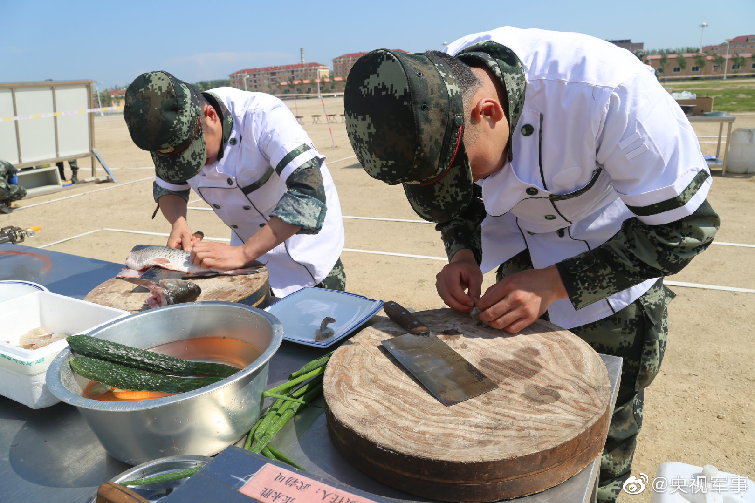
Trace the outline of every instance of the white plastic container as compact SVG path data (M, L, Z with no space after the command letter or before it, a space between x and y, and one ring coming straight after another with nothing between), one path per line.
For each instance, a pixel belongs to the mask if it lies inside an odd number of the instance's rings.
M0 394L32 408L41 408L51 406L59 401L47 389L45 383L47 368L58 353L69 345L64 338L37 349L25 349L19 346L20 337L37 328L43 327L46 331L71 335L87 332L96 327L127 314L128 312L45 291L35 291L0 302L0 366Z
M755 129L750 129L738 128L733 131L731 135L727 163L727 171L733 173L755 173Z
M660 464L655 478L650 488L652 492L651 503L755 503L755 483L747 477L720 471L712 465L701 467L678 462L665 462Z
M0 283L0 302L2 302L24 295L41 291L48 291L48 289L42 285L24 280L2 280Z

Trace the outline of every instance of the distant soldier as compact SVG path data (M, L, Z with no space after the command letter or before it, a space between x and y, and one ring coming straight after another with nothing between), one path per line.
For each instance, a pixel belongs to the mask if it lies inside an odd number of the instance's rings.
M15 183L11 183L10 180L15 178L17 171L11 163L0 160L0 213L6 214L12 211L11 203L25 197L27 193L25 188Z
M77 164L77 159L73 159L68 161L71 172L71 176L70 181L74 184L78 183L78 179L77 174L79 168ZM65 162L61 161L56 163L57 168L58 168L61 180L66 180L64 173L64 163Z

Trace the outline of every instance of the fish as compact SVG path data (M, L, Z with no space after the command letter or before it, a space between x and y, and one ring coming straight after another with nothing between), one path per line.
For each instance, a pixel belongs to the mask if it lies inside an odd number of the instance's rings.
M148 288L151 294L144 302L151 308L196 301L201 292L201 288L195 283L181 279L164 279L144 285Z
M325 317L322 321L320 327L315 332L315 341L319 341L318 342L326 340L335 335L335 331L332 328L328 327L329 324L334 323L337 319L330 317Z
M229 275L250 274L258 271L262 264L256 261L245 268L230 270L223 270L201 267L192 262L190 252L165 246L149 245L136 245L131 250L124 263L125 269L118 273L117 278L139 278L146 271L154 267L175 271L182 273L181 279L219 275Z

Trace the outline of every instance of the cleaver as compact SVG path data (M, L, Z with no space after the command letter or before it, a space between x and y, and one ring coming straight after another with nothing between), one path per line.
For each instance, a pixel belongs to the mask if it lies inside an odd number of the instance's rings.
M496 384L433 333L419 319L398 303L391 301L385 301L383 309L390 319L409 332L381 342L383 347L428 390L430 394L446 406L450 406L474 397L496 388Z

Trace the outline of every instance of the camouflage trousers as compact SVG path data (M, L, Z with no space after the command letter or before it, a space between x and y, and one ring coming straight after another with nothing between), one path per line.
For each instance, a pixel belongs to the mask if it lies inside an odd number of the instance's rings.
M315 285L316 287L321 288L343 291L345 290L345 285L346 277L343 265L340 258L339 258L329 273L319 284Z
M611 316L570 330L588 343L598 352L623 358L623 363L616 404L613 411L606 442L601 459L597 499L598 503L611 503L616 501L625 481L631 475L631 465L643 417L643 390L653 381L659 370L665 350L668 332L667 317L667 304L676 295L659 280L643 295L630 305ZM520 254L500 267L497 275L498 279L519 270L528 268Z

